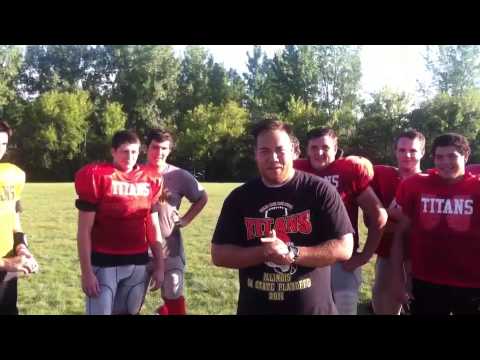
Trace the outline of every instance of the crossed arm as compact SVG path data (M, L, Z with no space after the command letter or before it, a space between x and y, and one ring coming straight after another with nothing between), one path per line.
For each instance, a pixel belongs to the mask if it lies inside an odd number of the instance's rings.
M211 250L212 260L215 265L231 268L244 268L270 261L280 265L291 264L293 261L293 256L289 253L287 245L274 234L268 238L263 238L261 245L247 248L230 244L212 244ZM308 247L299 247L299 256L295 262L300 265L310 267L322 267L330 265L338 261L345 261L351 257L353 246L353 235L350 233L337 238L329 240L319 245Z
M371 258L379 245L388 217L386 209L383 206L371 187L369 185L357 198L357 202L362 209L368 230L367 238L364 247L362 251L353 255L351 259L343 263L344 270L353 271L357 268L367 263Z
M39 267L37 262L32 254L25 244L19 244L14 248L15 256L8 258L0 258L0 270L4 271L13 272L18 272L26 274L37 272ZM20 215L17 211L15 214L15 220L13 232L14 233L22 232L22 228L20 219Z

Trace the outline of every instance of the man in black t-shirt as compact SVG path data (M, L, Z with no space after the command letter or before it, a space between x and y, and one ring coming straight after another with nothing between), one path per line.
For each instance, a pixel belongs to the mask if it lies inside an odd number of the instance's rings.
M255 157L260 176L234 190L225 201L212 240L212 260L215 265L239 269L240 289L237 314L337 314L332 297L330 279L330 265L338 261L348 260L352 256L353 242L353 230L346 210L336 189L321 178L293 169L293 148L291 139L292 133L289 125L277 120L264 120L254 129L255 145Z

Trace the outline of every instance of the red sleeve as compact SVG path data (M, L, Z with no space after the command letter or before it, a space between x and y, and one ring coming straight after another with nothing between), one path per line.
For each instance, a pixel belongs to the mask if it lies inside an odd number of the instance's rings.
M99 184L98 177L96 173L97 168L94 164L89 164L80 169L75 175L75 189L78 196L80 200L93 204L97 204L101 198L101 190Z
M388 207L392 201L395 197L396 192L399 182L399 178L397 169L393 167L385 165L374 165L374 177L370 185L384 206Z
M293 163L294 169L306 172L312 172L312 168L311 167L308 159L295 159Z
M142 165L141 168L146 175L150 184L151 188L151 200L152 206L158 202L163 201L164 191L164 180L162 175L158 173L156 169L152 167L146 165Z
M163 198L164 183L163 178L164 177L160 176L159 176L152 181L152 204L156 204L157 202L165 200Z
M479 175L480 173L480 164L471 164L466 166L466 170L472 173L472 174Z
M412 179L407 179L402 181L399 186L396 193L395 199L398 205L400 205L404 214L411 218L413 217L413 203L408 195L412 193L411 188L412 181L408 181Z
M345 160L349 163L352 169L352 178L354 186L354 192L358 195L362 193L369 186L372 181L374 177L374 172L372 163L368 159L364 157L358 156L348 156Z
M377 165L375 166L374 167L374 176L370 185L374 191L377 195L378 196L381 192L380 181L382 178L383 171L383 167L378 165Z

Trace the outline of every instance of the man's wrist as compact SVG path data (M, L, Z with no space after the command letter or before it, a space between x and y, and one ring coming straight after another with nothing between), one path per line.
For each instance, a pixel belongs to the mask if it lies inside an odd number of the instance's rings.
M26 251L29 252L29 251L28 247L24 244L18 244L15 248L15 254L18 255L18 253L22 251Z
M368 254L367 252L363 251L361 252L358 253L358 254L364 263L365 264L369 262L372 257L373 257L374 253Z
M189 222L187 222L187 220L183 217L179 217L179 221L178 219L177 225L178 227L183 228L187 226Z

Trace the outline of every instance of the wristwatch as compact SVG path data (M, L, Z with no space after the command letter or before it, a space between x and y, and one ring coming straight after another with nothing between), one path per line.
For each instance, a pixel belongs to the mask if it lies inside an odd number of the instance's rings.
M299 256L299 248L297 246L293 245L289 245L288 247L290 255L291 253L293 257L293 263L295 263Z

